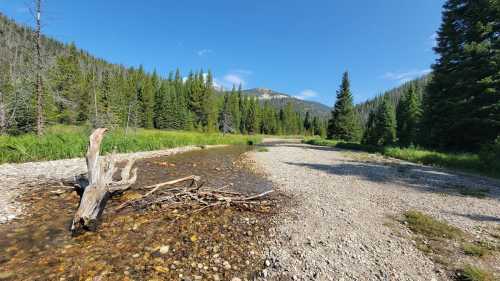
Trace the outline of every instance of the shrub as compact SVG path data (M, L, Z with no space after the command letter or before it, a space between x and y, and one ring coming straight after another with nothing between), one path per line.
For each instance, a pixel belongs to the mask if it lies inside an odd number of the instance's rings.
M466 281L492 281L493 279L492 274L488 271L482 269L475 266L469 265L465 265L458 273L457 280Z
M494 143L490 144L483 145L483 146L479 154L480 161L481 161L485 169L491 171L491 172L500 171L500 136L499 136Z

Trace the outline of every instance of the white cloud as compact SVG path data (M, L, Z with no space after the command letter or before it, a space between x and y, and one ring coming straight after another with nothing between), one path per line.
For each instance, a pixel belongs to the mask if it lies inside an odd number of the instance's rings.
M318 93L315 91L310 89L306 89L302 91L299 94L294 96L295 98L303 100L308 99L310 99L318 96Z
M203 50L199 50L196 52L198 56L202 57L203 56L213 53L213 50L209 49L201 49Z
M422 70L413 70L405 72L388 72L383 75L382 78L387 79L385 80L397 81L400 83L404 83L419 77L427 74L431 72L431 69L424 69Z
M243 85L247 82L239 75L234 73L232 73L225 75L223 78L224 81L231 84L238 85Z

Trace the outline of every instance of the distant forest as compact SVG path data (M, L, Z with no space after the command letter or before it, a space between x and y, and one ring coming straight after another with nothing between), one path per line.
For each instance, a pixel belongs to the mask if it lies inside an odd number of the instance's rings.
M432 68L431 74L412 81L362 104L353 107L348 74L345 72L328 127L328 138L349 141L360 141L364 144L377 146L398 145L403 147L412 146L422 146L441 150L482 151L487 154L500 156L500 0L449 0L444 4L442 23L437 33L437 44L434 50L439 56Z
M38 131L38 118L43 115L43 124L67 124L114 127L135 127L249 134L293 134L320 135L339 140L361 142L368 145L420 146L443 150L478 151L481 147L495 143L500 146L500 0L447 0L444 6L442 23L437 33L437 44L434 49L438 56L431 74L406 83L371 100L355 106L348 73L344 74L329 120L312 110L315 106L308 107L311 112L297 109L291 102L281 106L247 94L235 85L231 91L214 90L212 72L200 70L183 75L178 69L164 78L153 72L148 74L141 68L129 68L96 58L72 44L66 45L47 37L41 36L41 59L36 62L34 33L31 28L20 26L0 14L0 134L17 134Z
M241 88L230 91L222 91L213 87L213 77L210 71L205 72L201 70L183 76L179 70L172 72L166 77L159 76L156 72L147 73L141 68L128 68L122 65L111 64L102 59L97 58L71 44L67 45L45 36L41 36L43 96L43 119L45 125L58 124L83 125L114 127L136 127L213 132L217 131L250 134L326 134L326 122L318 117L313 117L308 113L298 113L290 103L279 108L243 94ZM36 98L34 94L36 85L35 41L33 28L20 25L0 14L0 104L0 134L19 134L36 130Z

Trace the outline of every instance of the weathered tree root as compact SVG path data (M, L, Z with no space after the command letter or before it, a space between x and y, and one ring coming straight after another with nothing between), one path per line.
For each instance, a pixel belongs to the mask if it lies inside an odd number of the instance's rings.
M121 170L121 178L118 182L113 180L113 175L120 169L114 165L117 161L114 153L105 157L99 156L100 146L107 128L98 128L91 134L88 148L86 156L87 169L88 169L87 177L81 176L77 179L78 183L78 188L77 192L81 195L80 204L72 222L71 229L72 233L78 233L84 230L94 230L101 215L110 196L128 189L137 180L137 169L132 169L135 159L128 160L125 166Z

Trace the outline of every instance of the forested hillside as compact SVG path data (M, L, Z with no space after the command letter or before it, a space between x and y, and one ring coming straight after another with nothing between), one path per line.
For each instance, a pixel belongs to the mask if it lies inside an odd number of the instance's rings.
M364 102L356 105L356 111L359 115L365 125L368 120L369 113L378 107L382 103L385 98L395 109L401 98L410 88L414 87L414 88L419 99L421 100L426 90L427 85L430 80L432 75L429 74L414 80L407 82L400 86L385 92L385 93L379 95L374 98Z
M356 107L357 112L365 125L362 142L371 145L398 145L403 146L416 145L446 150L477 151L481 149L493 158L500 156L492 146L496 141L496 146L500 145L500 27L500 4L498 0L484 1L448 0L444 6L443 21L437 33L437 45L434 49L438 56L436 63L432 66L432 74L407 83Z
M218 96L213 86L213 77L210 71L192 71L184 75L178 70L163 78L156 73L147 73L140 67L136 68L111 64L101 59L96 58L72 44L67 45L46 37L41 37L43 96L43 119L45 126L53 124L69 124L114 127L137 127L167 129L192 130L211 132L218 131L242 133L291 134L311 133L324 131L324 121L310 116L303 111L297 112L292 102L276 107L270 102L258 102L256 98L243 94L242 90L227 92ZM33 30L17 24L0 13L0 133L19 134L35 130L36 107L34 58L35 44Z
M287 94L276 92L272 90L263 88L257 88L253 89L243 90L244 94L258 98L261 103L268 101L271 105L279 109L285 108L288 103L292 103L292 104L296 111L304 115L309 111L312 116L316 116L324 119L329 117L331 109L327 106L323 104L317 102L299 99L291 96Z

